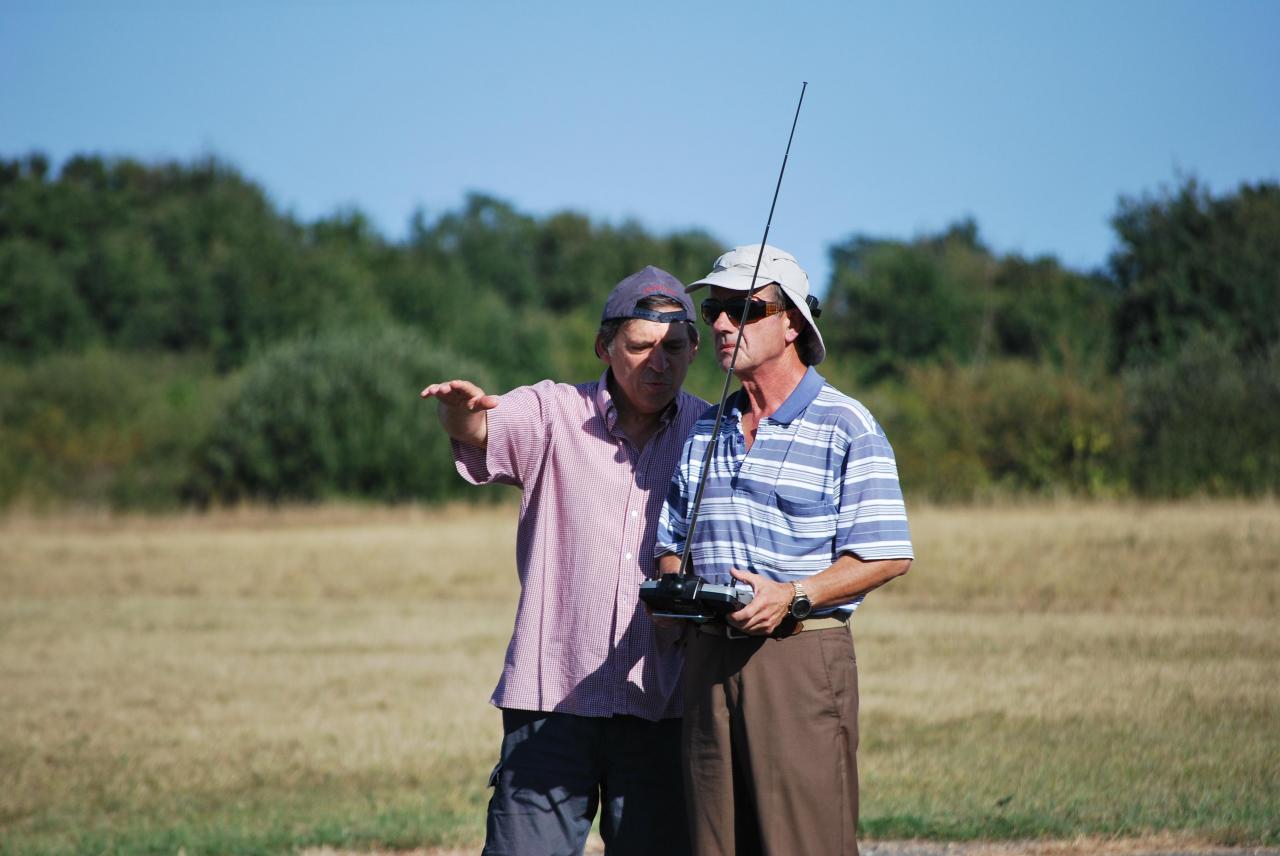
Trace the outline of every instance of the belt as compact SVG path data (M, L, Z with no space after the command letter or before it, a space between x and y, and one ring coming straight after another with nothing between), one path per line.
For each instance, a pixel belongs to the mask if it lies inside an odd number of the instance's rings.
M782 633L775 631L772 638L781 638L803 632L840 627L847 627L848 620L832 616L809 619L797 623L793 623L790 632L785 631L791 619L786 619L778 626ZM698 630L703 633L731 639L754 638L766 638L759 635L747 634L729 624L720 622L710 622L697 625Z

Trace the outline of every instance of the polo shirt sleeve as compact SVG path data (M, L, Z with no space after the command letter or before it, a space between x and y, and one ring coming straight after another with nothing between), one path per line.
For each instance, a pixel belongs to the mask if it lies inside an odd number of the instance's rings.
M887 439L879 432L867 432L852 439L845 458L835 544L837 554L848 552L865 561L914 557L906 513L893 451Z
M499 397L499 404L487 414L487 448L482 449L453 440L451 446L457 472L468 482L479 485L496 483L523 486L538 469L546 454L549 442L549 428L548 411L555 384L548 379L533 386L520 387Z

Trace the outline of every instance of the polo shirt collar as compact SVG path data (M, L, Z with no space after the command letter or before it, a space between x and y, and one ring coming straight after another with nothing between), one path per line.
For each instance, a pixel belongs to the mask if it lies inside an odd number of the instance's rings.
M802 415L805 410L817 396L825 384L825 380L816 370L813 366L808 366L806 372L799 383L783 403L770 417L773 421L783 424L788 424Z
M801 415L817 396L827 381L812 366L808 366L801 380L778 409L767 419L780 424L789 424ZM745 391L740 388L730 399L727 415L739 419L747 403Z

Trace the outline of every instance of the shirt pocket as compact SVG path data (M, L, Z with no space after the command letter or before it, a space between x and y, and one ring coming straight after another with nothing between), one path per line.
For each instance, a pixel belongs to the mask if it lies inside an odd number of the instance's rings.
M757 497L752 522L755 543L752 552L753 561L766 569L787 573L820 571L831 563L837 518L836 505L828 499L800 498L774 492L765 497Z

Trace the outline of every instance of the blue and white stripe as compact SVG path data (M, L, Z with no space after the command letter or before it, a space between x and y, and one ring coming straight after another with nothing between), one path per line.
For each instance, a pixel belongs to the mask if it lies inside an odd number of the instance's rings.
M749 453L740 426L745 397L741 391L729 398L703 498L692 554L693 570L713 584L736 584L728 573L732 566L781 581L802 580L825 569L842 553L850 553L864 561L914 557L893 451L880 426L862 404L833 388L811 366L795 390L773 415L762 420ZM691 505L702 471L702 462L713 430L714 406L701 416L687 441L658 522L656 554L683 552ZM862 601L860 597L834 611L850 612Z

